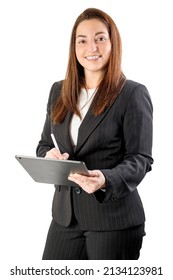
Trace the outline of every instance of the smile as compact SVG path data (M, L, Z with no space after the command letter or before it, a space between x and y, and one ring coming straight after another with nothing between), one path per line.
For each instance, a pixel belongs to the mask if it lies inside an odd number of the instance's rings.
M94 56L90 56L84 57L88 60L96 60L100 58L102 56L100 55L96 55Z

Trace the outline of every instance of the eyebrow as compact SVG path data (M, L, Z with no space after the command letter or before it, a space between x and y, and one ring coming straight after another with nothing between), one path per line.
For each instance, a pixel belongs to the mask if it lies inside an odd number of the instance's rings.
M108 34L106 32L100 31L102 32L98 32L94 35L96 36L102 34ZM88 36L84 35L79 35L75 38L83 37L81 38L86 38Z

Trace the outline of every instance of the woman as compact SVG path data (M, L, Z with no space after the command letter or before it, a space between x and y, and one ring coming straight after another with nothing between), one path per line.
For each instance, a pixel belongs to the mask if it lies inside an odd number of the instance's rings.
M90 176L75 174L69 174L69 186L55 186L55 191L52 210L53 219L50 226L44 251L43 259L122 259L139 259L144 233L145 216L142 203L136 188L149 170L153 161L151 154L152 144L152 104L146 87L138 83L126 79L121 70L121 39L117 28L113 20L105 12L90 7L77 18L72 31L68 66L65 80L54 83L51 89L47 107L47 115L41 138L37 148L37 156L61 159L84 161L90 172ZM60 150L56 149L51 138L53 132ZM76 188L70 186L71 181L76 182Z

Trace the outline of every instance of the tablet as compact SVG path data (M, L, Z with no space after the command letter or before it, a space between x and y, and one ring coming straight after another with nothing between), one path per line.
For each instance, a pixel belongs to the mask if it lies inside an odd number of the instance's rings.
M33 180L37 182L51 184L69 186L77 186L77 184L73 182L68 180L68 177L70 173L77 173L89 176L89 173L86 166L84 162L81 161L63 160L54 159L37 157L18 155L14 156L18 161L33 179Z

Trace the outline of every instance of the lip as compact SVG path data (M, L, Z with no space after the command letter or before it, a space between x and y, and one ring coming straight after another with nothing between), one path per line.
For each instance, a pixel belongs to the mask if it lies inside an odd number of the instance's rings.
M89 55L91 56L86 56L85 59L89 60L87 61L92 61L97 60L102 56L100 55L91 55L93 56Z

